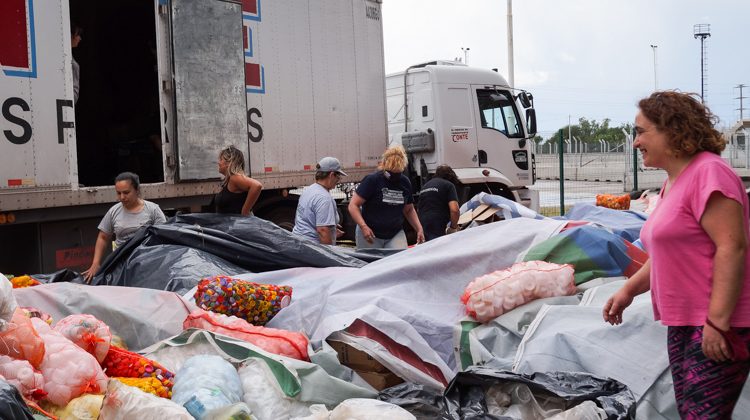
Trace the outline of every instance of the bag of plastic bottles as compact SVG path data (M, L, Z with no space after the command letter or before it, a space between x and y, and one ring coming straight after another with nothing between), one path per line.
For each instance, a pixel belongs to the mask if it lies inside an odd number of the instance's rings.
M91 315L85 314L78 314L68 316L62 319L55 324L54 329L83 349L94 356L100 364L107 355L112 337L109 327L103 322Z
M44 387L44 379L41 373L35 370L28 361L24 360L13 359L4 355L0 357L0 377L4 378L7 382L16 387L25 398L39 399L45 396Z
M107 379L97 361L94 357L54 330L39 318L32 318L31 322L43 340L46 351L40 367L45 383L46 399L59 406L65 406L74 398L86 393L97 394L104 393L107 385Z
M193 356L185 362L180 370L176 373L172 390L172 401L186 408L189 413L198 420L206 420L210 412L242 401L243 388L237 371L233 365L219 356L211 355Z
M506 269L478 277L467 286L460 300L466 305L467 313L481 322L487 322L515 308L535 299L550 297L571 295L576 292L574 277L574 267L568 264L562 265L540 261L530 261L517 263Z
M15 359L21 359L29 361L34 368L39 368L45 355L45 346L44 342L37 331L33 326L31 321L24 313L22 309L16 308L11 320L0 333L0 354L9 356Z
M198 309L187 316L183 324L183 328L199 328L240 339L248 342L268 352L306 361L309 360L307 351L308 343L307 337L301 333L252 325L244 320L233 316L228 316Z

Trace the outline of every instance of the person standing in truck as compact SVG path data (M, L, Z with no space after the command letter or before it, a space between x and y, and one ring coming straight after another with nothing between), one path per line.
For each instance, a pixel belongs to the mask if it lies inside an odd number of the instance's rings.
M436 168L434 176L424 185L419 195L418 210L419 218L425 233L425 239L429 241L457 230L459 217L459 207L456 186L459 182L457 176L449 165L441 165Z
M138 175L130 172L124 172L115 177L115 189L119 202L110 208L98 226L99 232L96 243L93 260L91 266L81 274L88 283L98 271L107 246L111 243L114 236L115 247L119 247L128 241L142 227L166 222L166 217L158 205L152 202L140 198L140 183Z
M222 150L219 155L218 162L218 169L224 178L222 182L221 191L215 195L214 201L216 212L222 214L231 214L247 216L252 214L252 210L258 199L263 187L261 183L245 174L245 159L243 153L234 146L230 145Z
M315 183L305 188L298 201L294 227L292 231L294 233L322 244L335 245L338 234L337 226L339 222L339 217L335 201L329 191L337 186L342 177L347 175L342 169L339 160L333 157L323 157L316 166Z
M73 81L74 99L74 105L76 104L79 96L80 84L80 68L78 63L75 59L71 53L71 60ZM72 49L77 48L79 44L82 40L82 33L83 31L81 27L74 23L71 23L71 45Z
M638 102L640 112L636 115L634 147L640 150L645 166L664 169L668 176L661 190L659 202L643 226L640 237L650 258L604 305L602 314L606 322L619 325L623 320L623 311L632 303L635 296L650 290L655 319L667 326L667 350L678 412L683 419L729 419L750 371L750 253L748 247L750 204L742 181L720 155L726 143L722 136L714 127L718 119L702 104L698 95L661 90Z
M413 203L412 188L408 177L403 174L407 164L406 154L402 146L394 146L389 148L384 152L378 171L366 176L357 187L347 209L356 225L356 248L382 248L403 249L407 248L408 244L403 228L404 217L408 221L417 233L417 243L424 243L424 233Z

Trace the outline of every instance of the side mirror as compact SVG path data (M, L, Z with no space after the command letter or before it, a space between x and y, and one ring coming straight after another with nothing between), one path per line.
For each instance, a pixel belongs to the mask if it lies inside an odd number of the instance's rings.
M526 110L526 119L528 135L529 137L534 136L537 132L537 126L535 109L531 108Z
M524 91L520 93L519 93L517 97L521 104L524 108L529 108L532 106L532 102L533 98L530 94Z

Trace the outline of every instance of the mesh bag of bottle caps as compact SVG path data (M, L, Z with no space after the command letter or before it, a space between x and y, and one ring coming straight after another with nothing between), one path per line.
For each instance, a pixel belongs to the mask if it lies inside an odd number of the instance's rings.
M596 206L608 208L618 210L628 210L630 207L630 195L628 194L621 195L603 194L596 194Z
M254 325L263 326L269 321L283 308L290 304L293 289L289 286L281 286L256 283L224 276L217 276L202 279L198 285L195 295L196 304L203 309L243 319Z
M118 377L122 382L122 378L154 378L161 382L166 389L170 391L172 387L174 378L174 374L156 362L138 354L133 352L112 346L110 347L106 357L102 363L102 367L106 369L106 374L112 377ZM133 382L126 384L135 386Z

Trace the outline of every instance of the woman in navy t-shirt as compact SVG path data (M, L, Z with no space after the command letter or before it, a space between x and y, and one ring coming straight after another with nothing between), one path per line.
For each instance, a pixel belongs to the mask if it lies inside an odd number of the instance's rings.
M403 249L407 247L406 237L402 227L405 217L417 233L417 243L424 242L423 230L414 207L410 180L402 173L407 164L405 150L400 146L394 146L385 151L378 171L366 176L358 186L348 207L351 216L357 225L356 232L356 242L357 248L386 248Z

